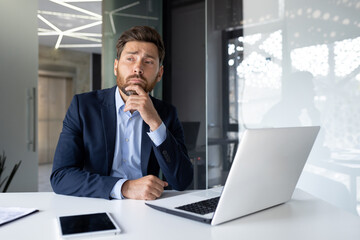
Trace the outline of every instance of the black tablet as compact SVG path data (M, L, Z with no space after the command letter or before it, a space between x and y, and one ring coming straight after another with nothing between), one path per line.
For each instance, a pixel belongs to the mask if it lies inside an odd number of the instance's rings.
M58 217L58 221L60 226L60 233L62 238L82 237L91 236L107 235L111 234L115 235L120 233L121 229L117 225L111 216L105 212L100 213L95 213L79 215L63 216Z

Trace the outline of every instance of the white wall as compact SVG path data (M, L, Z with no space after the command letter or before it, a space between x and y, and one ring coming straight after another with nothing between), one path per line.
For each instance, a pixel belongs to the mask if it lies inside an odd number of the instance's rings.
M356 214L360 213L360 71L360 0L319 0L315 1L281 0L244 0L244 60L238 69L238 77L245 85L244 93L239 98L243 105L240 125L250 127L279 127L305 125L321 125L321 131L299 182L298 186L316 196Z
M45 46L43 45L39 45L39 52L38 56L39 68L40 71L48 71L52 72L63 73L72 75L74 83L73 86L73 94L77 94L90 91L92 90L91 81L91 71L88 69L91 69L91 54L86 52L74 51L69 50L65 49L55 49L52 47Z
M27 111L32 111L34 106L32 101L28 102L26 90L36 88L37 84L38 60L37 16L37 0L18 1L8 0L1 0L0 3L0 103L0 154L4 150L7 156L6 169L3 177L8 175L14 164L22 159L22 163L12 182L8 191L37 191L38 171L38 158L36 149L34 153L28 146L29 135L36 134L36 130L32 128L34 121L36 122L36 111L31 113L30 120L27 116Z

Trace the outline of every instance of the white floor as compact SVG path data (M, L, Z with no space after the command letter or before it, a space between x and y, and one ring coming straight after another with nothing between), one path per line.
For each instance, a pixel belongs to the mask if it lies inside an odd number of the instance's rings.
M50 176L52 168L52 164L41 164L40 166L39 164L38 181L38 191L41 192L51 192L53 191L50 183Z

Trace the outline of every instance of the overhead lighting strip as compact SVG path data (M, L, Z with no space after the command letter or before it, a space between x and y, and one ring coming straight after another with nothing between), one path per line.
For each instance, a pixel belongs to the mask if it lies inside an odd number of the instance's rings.
M70 37L81 39L82 39L95 42L101 42L102 40L98 38L91 37L87 35L83 34L71 33L64 33L64 32L59 34L58 32L41 32L43 33L38 33L38 36L56 36L61 35L65 36ZM102 37L100 36L94 36L97 37Z
M59 12L45 11L38 10L38 18L51 28L53 30L41 28L38 28L38 36L58 36L58 38L55 45L55 49L61 48L65 48L90 47L101 47L101 44L60 44L64 36L76 38L90 41L94 42L101 43L101 39L95 37L102 37L102 34L94 33L81 33L77 32L85 29L100 25L102 24L102 16L93 12L87 10L67 3L65 2L99 2L99 0L94 1L88 0L78 1L53 0L49 0L52 2L63 6L86 14L87 15L82 15L63 13ZM41 15L49 15L62 17L67 18L73 18L93 20L97 20L98 21L88 24L74 28L63 31L58 28L48 20Z
M94 42L100 42L101 44L102 40L102 39L93 38L85 36L78 35L68 34L63 34L66 36L74 38L86 40Z
M102 34L94 33L85 33L75 32L69 33L61 32L66 36L79 36L96 37L102 37ZM59 35L59 32L54 31L46 29L38 28L38 36L50 36Z
M61 30L59 29L54 25L42 16L39 14L37 15L40 20L41 20L46 24L52 28L57 32L58 32L59 36L56 43L55 48L56 49L58 48L61 42L63 35Z
M132 3L119 8L113 10L109 12L104 12L107 14L109 14L110 22L112 29L114 34L116 34L116 30L114 22L113 15L116 13L124 10L135 6L141 3L138 1L133 3Z
M37 15L40 20L41 20L50 27L54 30L59 33L63 32L59 29L49 21L39 14Z
M97 17L98 19L102 19L102 16L93 12L87 10L79 7L73 6L75 5L68 4L62 1L56 0L50 0L50 1L58 4L69 8L83 13L87 14L91 16Z
M102 0L62 0L62 2L102 2Z
M38 13L44 15L49 15L61 17L68 18L86 19L89 20L99 20L99 18L97 17L85 15L69 14L68 13L56 12L48 11L38 10Z
M38 28L38 35L40 31L42 33L48 32L51 33L49 32L57 34L57 32L52 30L42 28Z
M85 36L85 34L78 33L74 33L74 32L89 28L95 26L96 26L102 23L102 21L98 21L93 23L82 26L76 28L70 29L66 31L62 31L55 26L50 22L40 15L38 13L38 17L45 23L55 30L55 32L48 32L38 33L39 37L40 36L58 35L59 36L56 43L55 48L56 49L58 49L61 43L62 39L64 35L67 36L82 39L91 41L96 42L101 42L101 39L98 39Z
M102 24L102 21L99 21L85 25L75 28L64 31L64 33L70 33L86 29L92 27Z
M116 13L112 15L120 16L129 17L142 19L153 20L159 20L159 18L155 17L146 16L140 15L129 14L121 13Z
M63 37L63 34L60 34L56 43L55 48L56 49L58 49L60 45L61 41Z
M63 44L58 47L60 48L89 48L98 47L102 47L102 44Z

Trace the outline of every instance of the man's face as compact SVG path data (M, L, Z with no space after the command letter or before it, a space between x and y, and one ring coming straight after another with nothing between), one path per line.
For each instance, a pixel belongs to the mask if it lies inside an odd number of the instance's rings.
M146 93L151 91L154 87L156 83L160 81L163 73L163 66L160 66L159 61L159 57L158 50L155 44L149 42L131 41L126 43L122 52L119 59L115 59L114 66L114 73L117 78L117 84L119 88L122 91L121 94L124 98L123 94L130 95L125 90L126 87L130 85L138 85L142 87Z

